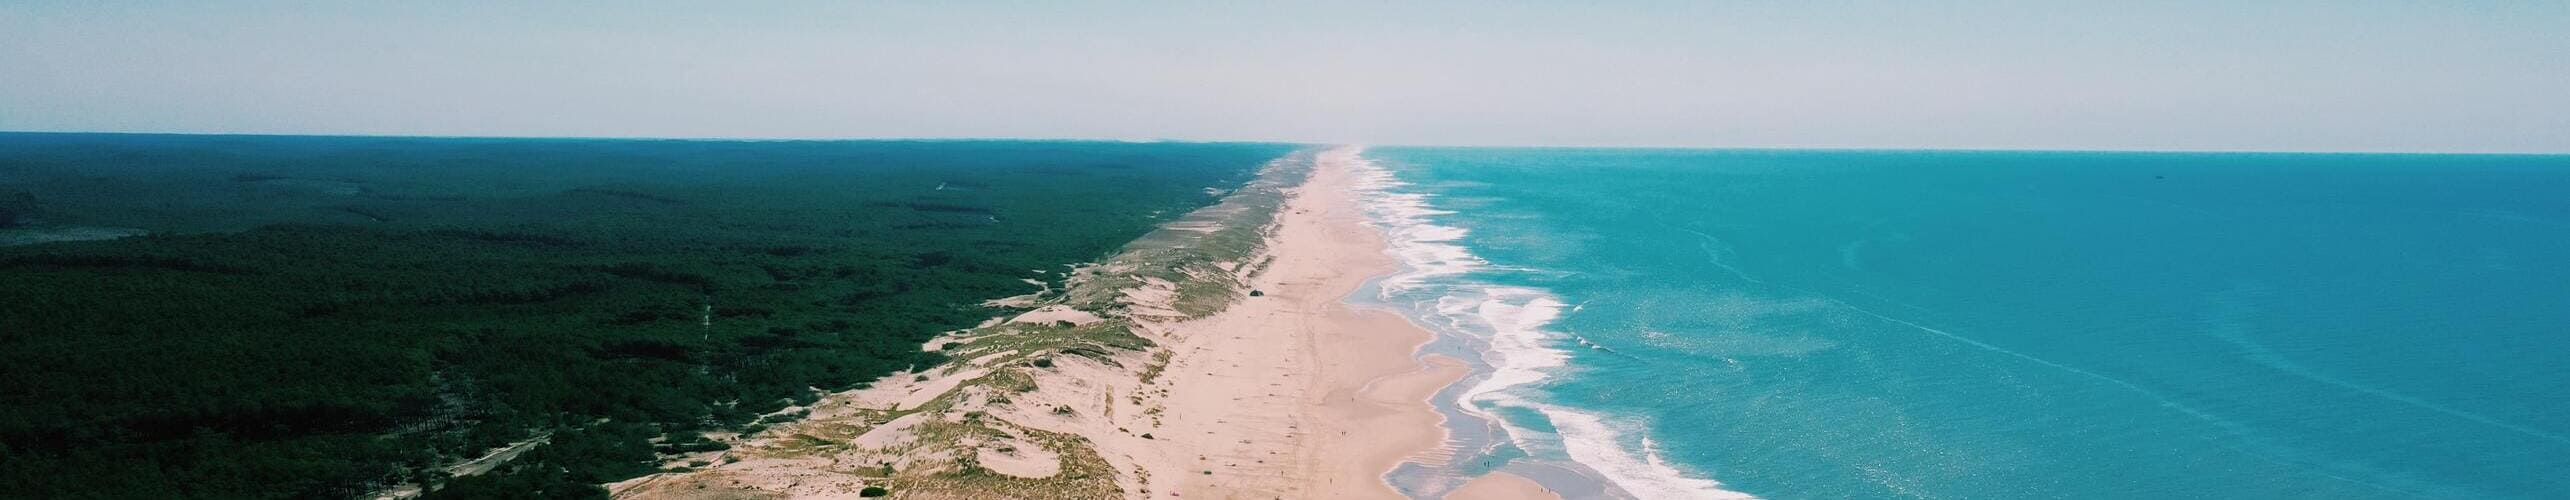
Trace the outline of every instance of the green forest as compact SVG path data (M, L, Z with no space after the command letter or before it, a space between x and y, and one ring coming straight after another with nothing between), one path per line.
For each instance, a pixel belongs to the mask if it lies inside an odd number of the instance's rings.
M17 498L347 498L404 482L431 485L430 498L603 497L598 484L657 471L659 453L723 446L697 437L698 431L746 429L756 417L903 369L942 362L919 344L997 313L980 302L1034 290L1024 279L1059 280L1067 265L1095 259L1242 184L1291 145L962 141L707 141L52 134L0 134L0 491ZM448 478L437 466L540 435L548 442L488 474Z

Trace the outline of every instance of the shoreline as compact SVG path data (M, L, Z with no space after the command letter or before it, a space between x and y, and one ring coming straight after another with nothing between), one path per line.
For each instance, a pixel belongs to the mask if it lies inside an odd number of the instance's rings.
M1360 157L1351 162L1355 184L1346 188L1365 205L1358 207L1368 215L1362 223L1381 239L1382 253L1396 258L1391 271L1368 281L1360 296L1348 297L1358 307L1397 316L1414 329L1429 332L1430 340L1415 347L1417 358L1453 360L1463 372L1418 399L1429 405L1443 439L1437 454L1399 462L1382 477L1397 490L1423 498L1609 498L1626 496L1605 478L1578 462L1510 460L1496 467L1460 463L1487 458L1488 447L1514 442L1498 417L1467 408L1462 401L1499 372L1490 357L1489 339L1453 331L1453 326L1441 326L1393 299L1398 291L1412 289L1444 277L1468 272L1470 266L1457 266L1456 259L1472 260L1460 248L1436 248L1452 237L1450 228L1416 224L1421 214L1439 212L1418 195L1396 190L1405 184L1373 162Z
M1415 460L1442 460L1448 431L1430 399L1469 373L1464 360L1420 351L1436 337L1393 311L1359 306L1347 300L1372 282L1400 271L1401 264L1387 252L1385 235L1368 223L1358 196L1354 148L1335 148L1316 155L1313 173L1284 206L1268 245L1273 267L1250 282L1262 294L1207 318L1173 325L1170 329L1180 340L1170 370L1168 427L1180 438L1156 447L1167 469L1180 469L1172 492L1184 497L1403 498L1386 476L1401 464ZM1505 493L1475 498L1554 498L1528 481L1489 481L1475 493Z
M1366 181L1361 187L1376 225L1390 237L1388 252L1403 259L1402 273L1381 279L1368 305L1395 311L1438 336L1424 351L1465 359L1472 372L1462 382L1444 387L1431 402L1446 424L1448 450L1461 455L1445 461L1412 461L1387 475L1387 480L1410 494L1485 497L1495 484L1534 483L1553 495L1581 498L1755 498L1749 494L1722 489L1720 483L1674 469L1659 457L1646 430L1617 429L1607 414L1547 402L1523 389L1557 377L1576 353L1560 345L1587 339L1551 328L1561 316L1578 308L1551 290L1505 278L1508 273L1542 271L1500 266L1482 259L1462 238L1470 231L1442 218L1456 213L1436 206L1436 190L1413 186L1373 161L1358 161ZM1527 412L1537 416L1521 420L1502 412Z

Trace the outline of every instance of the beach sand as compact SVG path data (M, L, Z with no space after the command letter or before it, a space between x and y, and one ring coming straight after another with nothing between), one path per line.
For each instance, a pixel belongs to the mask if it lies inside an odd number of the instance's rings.
M1365 223L1354 192L1353 148L1320 153L1313 174L1288 203L1269 244L1274 266L1251 282L1262 293L1212 317L1173 325L1176 355L1169 369L1164 440L1101 444L1102 450L1129 451L1162 483L1187 498L1400 498L1381 477L1409 457L1434 453L1445 437L1439 417L1426 402L1429 396L1467 373L1461 361L1431 356L1423 362L1414 354L1432 335L1391 312L1354 308L1343 300L1370 279L1396 271L1397 262L1384 253L1382 234Z
M1034 357L1016 347L1065 336L1101 319L1084 312L1049 305L968 333L957 361L946 366L888 377L871 388L835 394L812 406L810 417L761 433L697 470L655 475L609 485L621 498L819 498L843 496L863 486L889 485L897 498L1401 498L1383 476L1405 460L1439 461L1445 431L1428 398L1469 371L1461 360L1417 354L1433 335L1392 312L1357 308L1344 300L1371 279L1399 270L1378 230L1366 224L1355 189L1357 149L1339 148L1309 156L1312 167L1299 185L1277 184L1269 192L1283 195L1260 252L1212 267L1231 278L1203 280L1240 288L1227 308L1191 319L1174 311L1183 301L1173 284L1147 279L1141 288L1119 289L1125 305L1100 309L1130 321L1132 331L1155 346L1098 357L1068 355L1067 347L1050 347ZM1532 481L1495 474L1474 482L1447 498L1558 498ZM1111 265L1073 286L1070 297L1150 266ZM1003 382L1020 373L1032 382ZM1025 330L1059 323L1055 330Z
M1452 500L1506 500L1560 499L1560 495L1522 476L1501 472L1495 472L1474 479L1447 493L1444 498Z

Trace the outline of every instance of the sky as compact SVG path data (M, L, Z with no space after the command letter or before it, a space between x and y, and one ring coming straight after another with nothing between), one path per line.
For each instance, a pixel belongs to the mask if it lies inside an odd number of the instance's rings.
M359 2L0 0L0 130L400 135L736 138L1035 138L1245 140L1374 144L2289 151L2570 152L2570 1L1868 2L1864 1L1702 2L631 2L521 1Z

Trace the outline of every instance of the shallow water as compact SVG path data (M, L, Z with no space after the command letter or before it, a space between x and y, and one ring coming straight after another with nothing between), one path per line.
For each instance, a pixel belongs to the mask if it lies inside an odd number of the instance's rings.
M1499 422L1458 421L1457 459L1408 467L1392 476L1412 494L1429 494L1488 469L1528 472L1576 488L1582 475L1614 486L1597 494L1665 498L1752 495L1783 498L2155 498L2176 495L2306 498L2566 498L2570 485L2570 353L2570 157L2519 156L1376 148L1371 211L1411 270L1383 280L1360 300L1397 308L1448 337L1435 347L1483 360L1486 372L1447 391L1454 414Z

